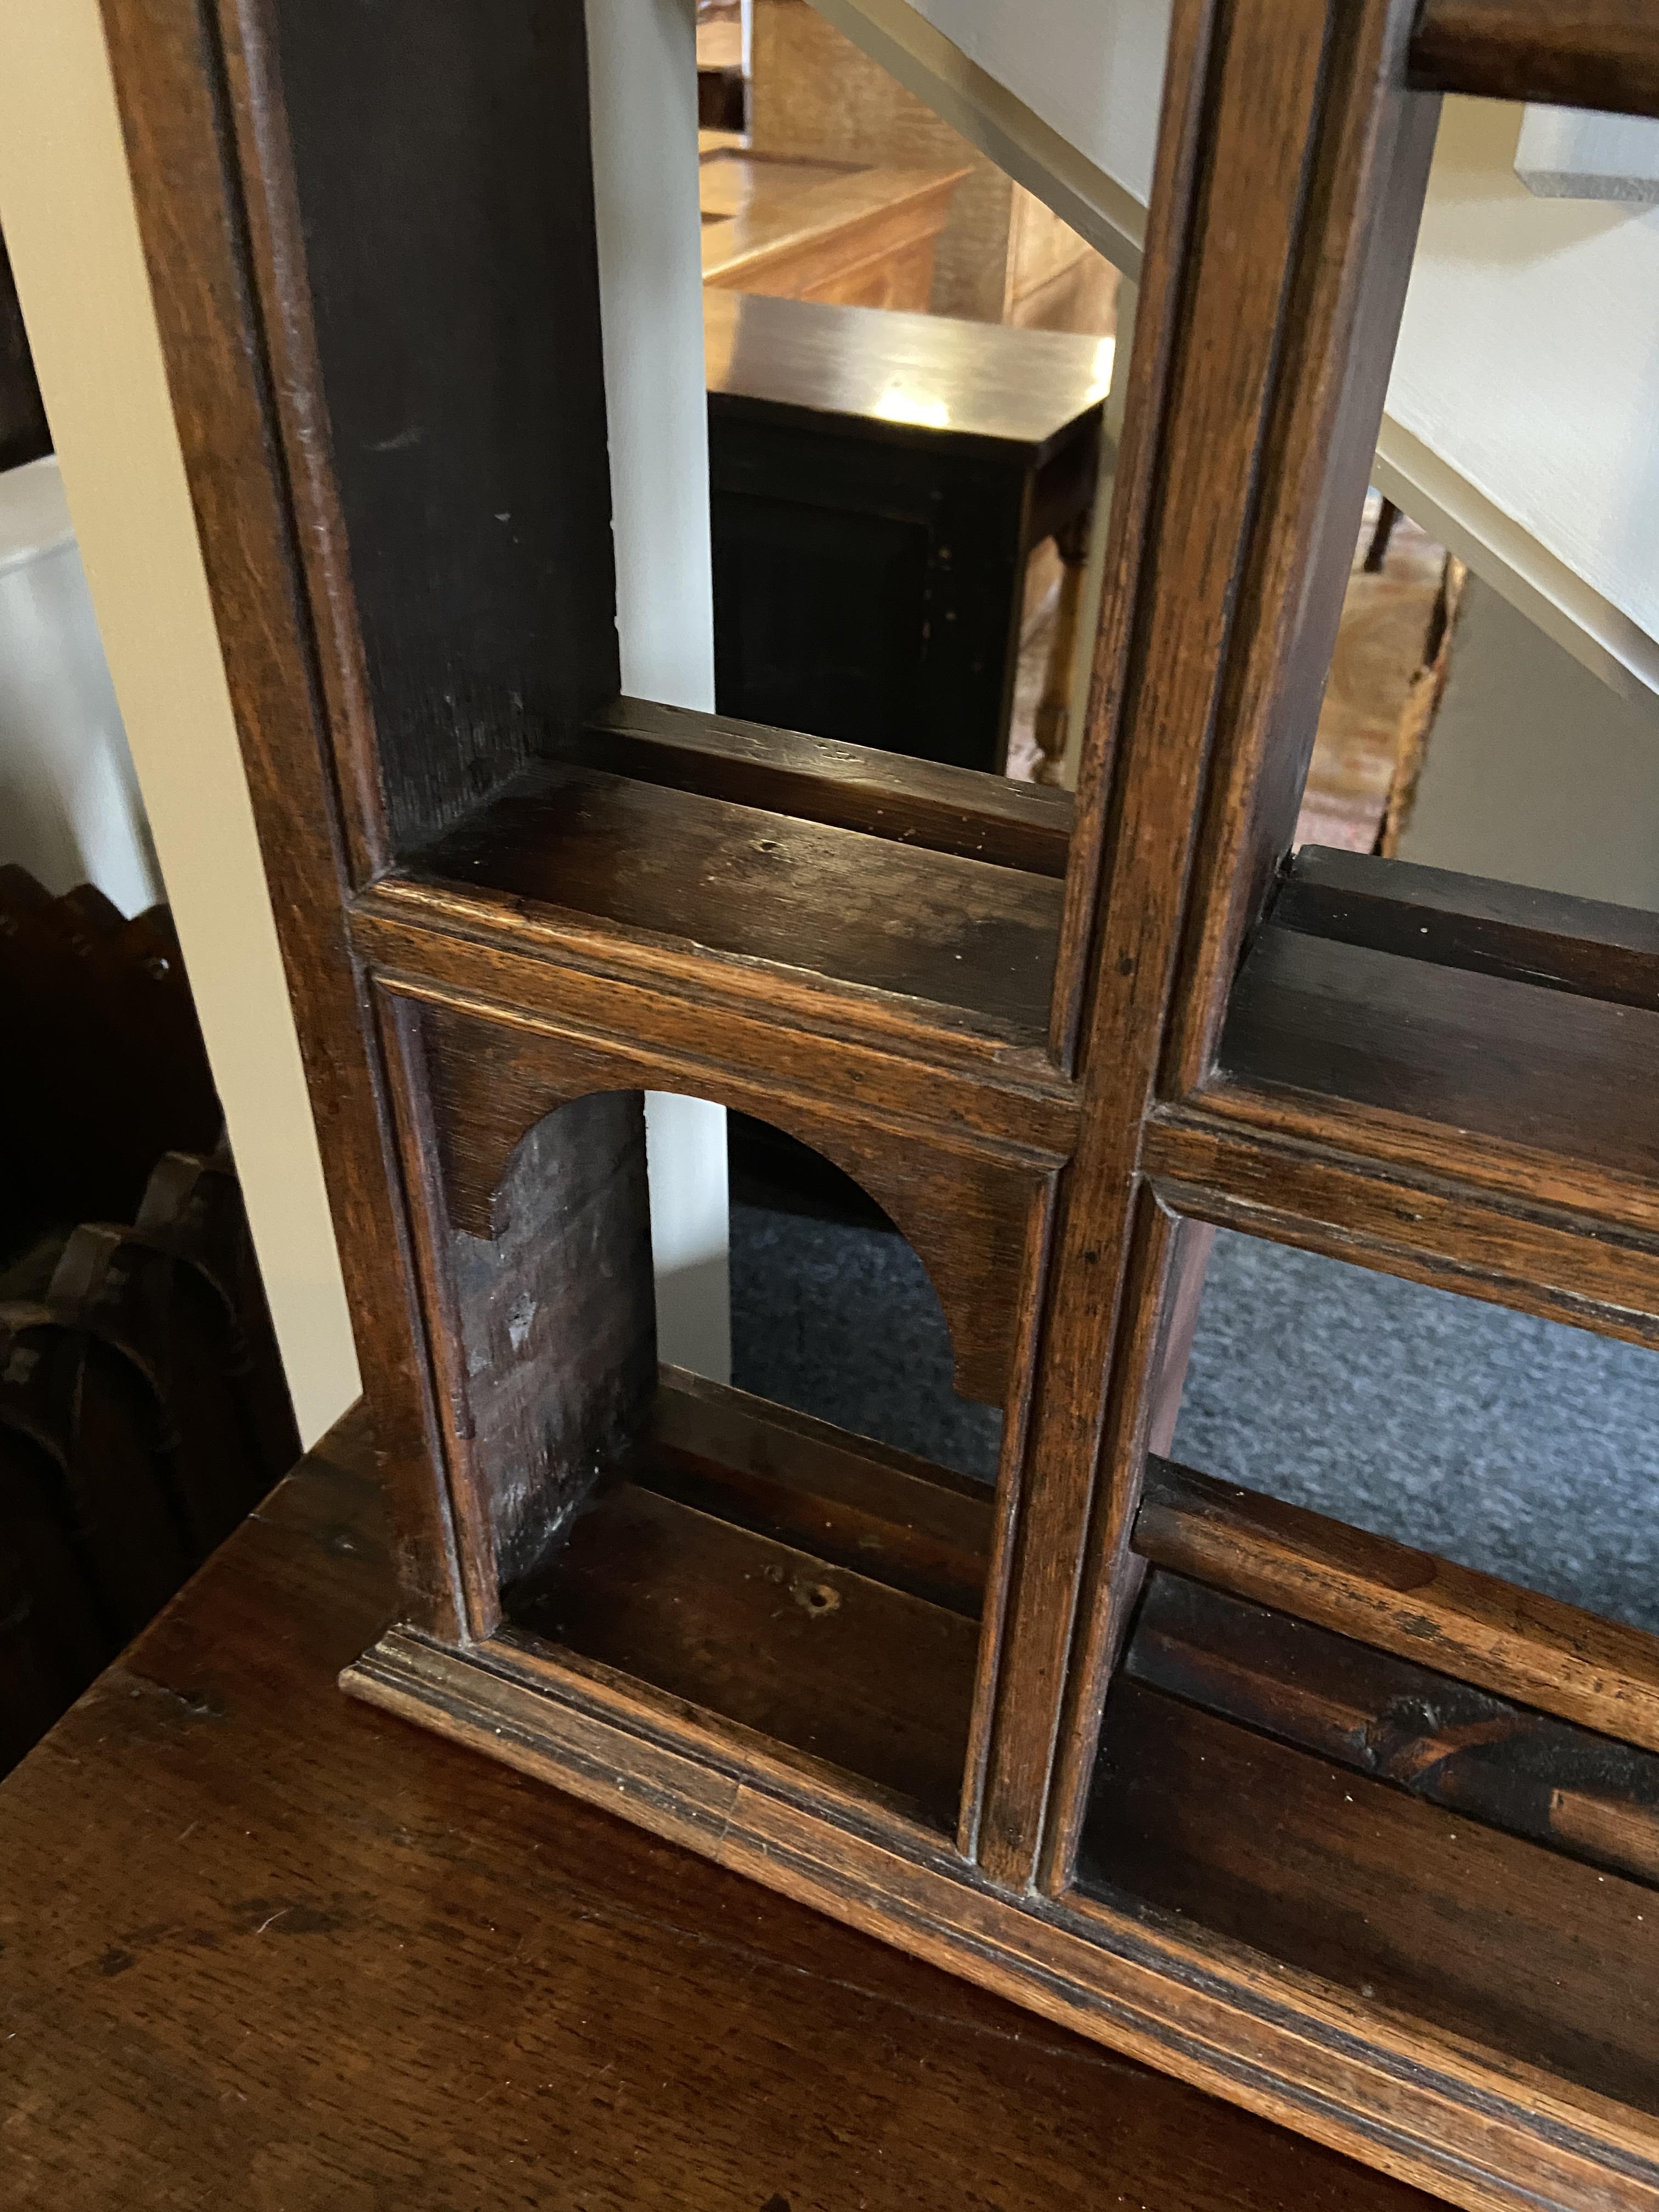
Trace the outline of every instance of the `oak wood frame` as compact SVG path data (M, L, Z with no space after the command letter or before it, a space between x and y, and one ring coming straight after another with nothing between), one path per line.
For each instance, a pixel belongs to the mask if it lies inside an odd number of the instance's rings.
M1659 2136L1639 2112L1202 1930L1100 1902L1073 1880L1104 1696L1149 1557L1385 1649L1425 1656L1387 1576L1284 1524L1214 1528L1146 1483L1148 1456L1166 1450L1209 1223L1229 1224L1613 1333L1659 1340L1659 1217L1639 1159L1534 1140L1524 1119L1473 1139L1437 1120L1310 1083L1272 1037L1231 1072L1238 968L1308 928L1266 912L1291 832L1401 303L1440 87L1659 106L1659 37L1635 0L1551 9L1516 0L1178 0L1083 777L1077 805L700 717L678 736L658 709L623 703L574 606L556 784L599 732L672 764L649 788L811 829L825 871L880 863L903 888L953 883L981 931L1052 935L1054 970L988 1006L939 984L963 952L946 927L917 948L914 991L555 904L534 878L490 885L491 840L445 764L391 791L378 729L388 685L430 680L368 649L313 318L278 50L308 10L258 0L106 0L106 17L174 398L292 986L404 1568L404 1616L349 1677L358 1692L1462 2205L1659 2203ZM1004 1465L989 1522L964 1784L954 1835L896 1796L530 1637L502 1618L503 1554L532 1569L555 1532L513 1519L465 1459L470 1429L443 1249L449 1213L427 1048L443 1022L492 1032L538 1103L657 1085L762 1104L921 1203L995 1186L1002 1271L1017 1245L1017 1325L990 1358L1005 1403ZM1653 1742L1651 1641L1602 1622L1601 1661L1587 1669L1559 1621L1516 1616L1501 1587L1443 1572L1433 1662L1606 1735ZM482 800L507 809L542 767L533 730L483 731ZM589 1443L639 1419L629 1389L594 1393L595 1365L573 1385ZM637 1267L592 1330L629 1333L641 1294ZM601 747L594 806L633 802ZM477 876L425 864L447 832ZM1601 975L1570 917L1565 967ZM1531 952L1484 914L1500 961Z

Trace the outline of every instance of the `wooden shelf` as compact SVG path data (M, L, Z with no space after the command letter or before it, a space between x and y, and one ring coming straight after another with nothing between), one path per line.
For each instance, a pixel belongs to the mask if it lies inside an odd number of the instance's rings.
M1123 1665L1129 1678L1405 1790L1412 1796L1602 1869L1659 1884L1659 1757L1474 1687L1463 1680L1162 1569L1149 1577Z
M561 1547L526 1584L504 1595L514 1630L539 1638L550 1660L568 1651L768 1741L775 1750L827 1765L943 1832L955 1828L965 1761L994 1504L989 1487L728 1389L665 1370L649 1436L624 1465L601 1480L568 1527Z
M1378 2018L1410 2016L1524 2069L1538 2069L1642 2114L1659 2111L1659 1896L1651 1887L1598 1870L1295 1748L1134 1680L1120 1677L1109 1704L1079 1869L1080 1887L1108 1902L1176 1916L1351 1993Z
M1139 1554L1157 1565L1595 1729L1659 1752L1659 1638L1235 1485L1155 1459L1150 1465L1132 1539Z
M1659 1076L1659 927L1641 915L1357 856L1301 854L1248 954L1230 999L1216 1074L1221 1086L1318 1099L1344 1116L1382 1116L1438 1133L1444 1164L1477 1181L1528 1183L1516 1159L1543 1161L1591 1199L1605 1185L1603 1204L1629 1218L1632 1189L1659 1186L1659 1129L1650 1109Z
M523 773L379 886L382 894L463 897L474 921L492 912L516 929L575 917L622 944L653 945L925 1004L1005 1043L1040 1048L1046 1033L1064 889L1057 873L1066 812L997 780L782 733L769 747L743 726L699 716L685 735L665 736L661 709L641 710L585 732L571 760L541 762ZM626 761L633 774L594 765L600 758Z

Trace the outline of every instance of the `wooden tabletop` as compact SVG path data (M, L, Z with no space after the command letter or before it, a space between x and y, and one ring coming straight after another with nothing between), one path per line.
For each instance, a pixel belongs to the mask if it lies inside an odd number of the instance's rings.
M1079 2039L609 1818L344 1698L334 1678L391 1617L394 1601L364 1424L350 1415L2 1787L0 1803L0 2208L238 2207L238 2212L382 2212L382 2207L555 2212L951 2212L1133 2206L1168 2212L1405 2212L1430 2200Z
M963 438L1024 447L1037 459L1075 422L1101 404L1110 384L1114 340L1013 328L915 313L838 305L710 289L704 295L706 376L709 392L725 401L751 399L815 416L920 427Z

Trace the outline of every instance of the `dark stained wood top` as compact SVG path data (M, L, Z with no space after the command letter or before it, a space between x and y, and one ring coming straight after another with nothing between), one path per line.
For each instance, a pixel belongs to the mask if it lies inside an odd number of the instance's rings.
M648 1836L344 1698L334 1677L389 1619L394 1603L365 1430L351 1415L0 1789L0 2207L223 2207L618 2212L953 2212L978 2203L1007 2212L1127 2203L1189 2212L1402 2212L1431 2200L1075 2038Z
M810 416L856 421L866 428L884 424L1025 448L1039 459L1067 428L1102 404L1112 375L1114 340L1048 331L1021 330L924 314L711 290L704 292L706 373L709 394L716 402L762 401Z

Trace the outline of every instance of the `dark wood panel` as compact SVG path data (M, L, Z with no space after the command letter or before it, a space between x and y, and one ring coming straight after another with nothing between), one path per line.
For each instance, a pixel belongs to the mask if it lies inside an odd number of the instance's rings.
M3 238L0 235L0 471L21 465L52 452L52 441L33 365L14 276Z
M395 1000L386 1008L400 1071L399 1125L409 1186L416 1196L422 1269L435 1317L434 1361L446 1401L452 1486L471 1538L466 1565L476 1634L494 1631L506 1590L538 1570L601 1468L625 1455L647 1421L657 1367L643 1103L637 1092L603 1091L528 1125L476 1218L453 1218L445 1204L441 1164L456 1133L433 1090L436 1015Z
M1646 0L1425 0L1410 50L1413 82L1445 92L1639 114L1659 114L1659 49L1655 48L1653 14Z
M447 1502L431 1480L436 1445L401 1201L391 1182L378 1048L366 1030L345 916L349 854L366 867L372 843L362 816L364 768L318 682L317 602L309 599L299 548L325 537L326 515L307 507L301 530L282 454L277 395L301 392L304 363L277 375L268 342L284 329L281 313L262 313L252 242L272 240L266 188L279 200L281 103L272 109L264 16L197 0L109 0L102 15L177 423L267 877L277 886L276 924L315 1115L362 1368L376 1407L388 1493L396 1502L404 1547L406 1618L437 1633L458 1633L462 1616ZM356 763L337 778L330 760Z
M376 0L277 0L271 14L304 260L281 273L288 315L312 324L321 404L315 428L328 442L391 836L398 848L424 839L617 690L609 480L594 240L584 18L579 0L483 0L459 13L439 0L401 7L394 37Z
M594 719L576 741L574 757L585 765L663 786L1044 876L1065 877L1073 807L1068 793L878 749L623 698Z
M419 880L592 918L618 931L746 962L757 962L962 1010L1007 1040L1041 1040L1052 975L1060 888L1050 879L692 793L672 792L599 771L550 765L528 775L418 857Z
M1413 2018L1648 2112L1659 2107L1659 1916L1653 1890L1528 1844L1125 1680L1110 1698L1079 1875L1091 1888L1174 1913L1356 1994L1368 2005Z
M1369 854L1304 846L1294 855L1272 908L1271 927L1635 1007L1659 1009L1659 915L1626 907L1476 878Z
M1137 1552L1158 1565L1607 1735L1659 1752L1659 1638L1251 1491L1158 1460L1150 1466L1133 1536Z
M517 1626L877 1785L913 1804L940 1829L954 1829L965 1755L978 1626L956 1612L837 1565L629 1481L604 1487L574 1522L557 1560L511 1604Z
M1611 1003L1270 926L1259 934L1233 991L1218 1058L1222 1080L1304 1092L1438 1126L1453 1135L1452 1153L1475 1161L1489 1139L1553 1156L1576 1170L1650 1183L1659 1177L1659 1133L1650 1105L1659 1075L1659 1011Z
M1163 1570L1150 1576L1123 1662L1130 1678L1364 1774L1392 1783L1416 1797L1622 1875L1659 1885L1659 1756L1579 1729L1283 1613L1251 1605Z

